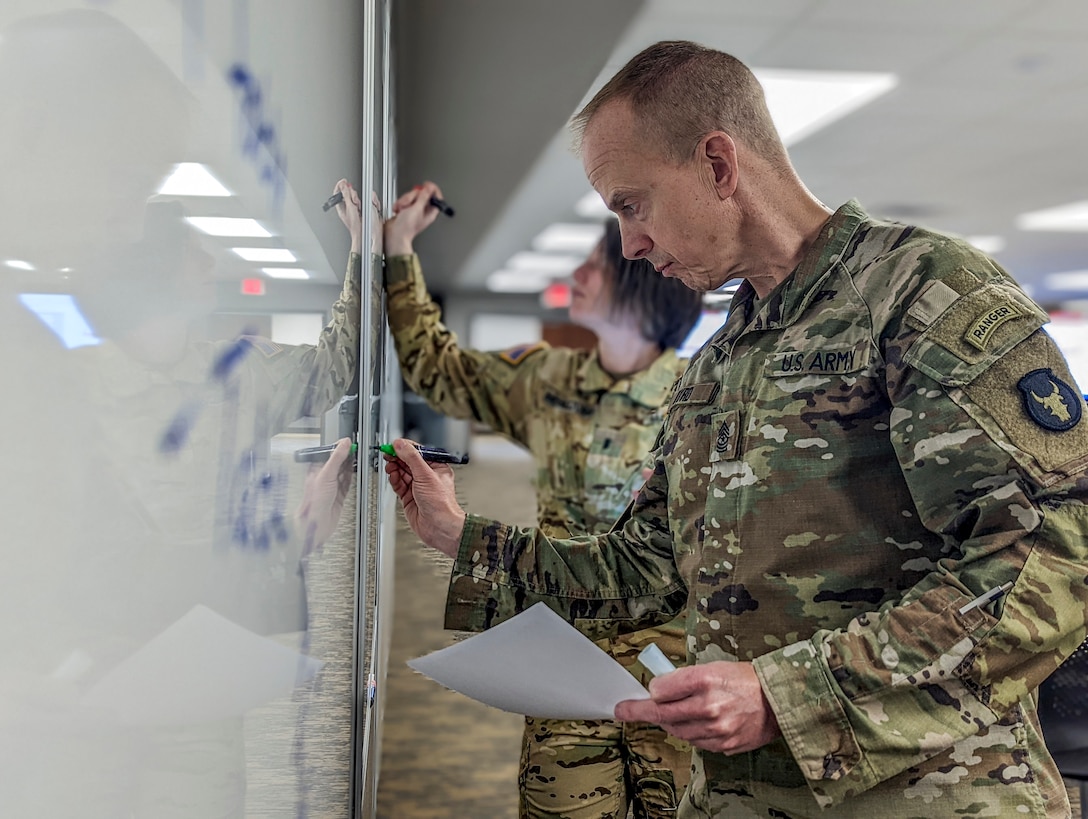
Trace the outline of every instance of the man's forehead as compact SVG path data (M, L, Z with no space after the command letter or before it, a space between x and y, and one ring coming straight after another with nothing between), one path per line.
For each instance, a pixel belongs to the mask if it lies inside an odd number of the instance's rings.
M607 200L610 191L605 188L628 183L634 180L628 179L632 172L649 159L642 144L634 137L629 118L612 113L603 108L587 125L583 136L581 155L584 170L589 183Z

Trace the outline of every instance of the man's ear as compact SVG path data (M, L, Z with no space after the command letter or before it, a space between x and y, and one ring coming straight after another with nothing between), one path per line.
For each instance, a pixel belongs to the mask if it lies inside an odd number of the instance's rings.
M701 158L707 162L711 175L711 183L722 200L732 197L737 188L739 171L737 157L737 149L734 141L727 133L716 131L706 135L700 143Z

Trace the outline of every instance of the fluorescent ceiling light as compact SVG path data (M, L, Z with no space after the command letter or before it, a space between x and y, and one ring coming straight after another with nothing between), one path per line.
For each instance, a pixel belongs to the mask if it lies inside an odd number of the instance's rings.
M591 190L580 198L576 203L574 208L577 215L589 219L603 219L613 215L601 197L595 190Z
M521 251L510 257L506 264L507 269L554 277L563 277L572 273L585 259L581 256L547 254L530 251Z
M20 270L31 271L37 269L30 263L23 260L12 259L5 261L5 265L11 268Z
M293 268L275 268L265 267L260 269L264 274L272 278L285 279L296 279L301 280L310 278L309 273L304 269L295 267Z
M557 223L550 225L534 238L531 244L534 250L543 252L580 254L583 258L591 253L604 235L604 228L602 224L582 223Z
M896 75L890 73L818 71L775 69L752 69L764 89L769 110L783 143L788 146L799 141L871 102L896 86L898 81Z
M1055 290L1068 291L1083 291L1088 292L1088 271L1072 271L1052 274L1045 277L1045 281L1048 288Z
M1005 248L1006 244L1004 237L997 235L978 235L966 237L966 240L973 246L984 253L991 255L998 253Z
M282 248L258 248L236 247L231 250L243 259L250 262L275 263L287 263L296 262L297 258L290 250Z
M162 195L223 197L232 195L230 191L218 181L204 165L197 163L186 162L176 164L173 169L160 186L157 192Z
M214 217L186 217L187 221L199 230L209 235L225 237L268 238L272 235L256 220L248 218Z
M1048 231L1088 231L1088 201L1082 201L1058 207L1025 213L1017 217L1017 227L1023 230Z
M18 295L20 302L40 319L62 342L67 349L101 344L101 340L96 336L71 295L55 293L26 293Z
M493 292L520 293L540 293L552 282L549 276L533 273L522 270L514 270L504 269L493 273L487 278L486 287Z

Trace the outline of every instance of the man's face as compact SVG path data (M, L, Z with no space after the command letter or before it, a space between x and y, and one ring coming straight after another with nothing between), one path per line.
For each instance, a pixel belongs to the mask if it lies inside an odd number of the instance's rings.
M716 192L709 164L695 160L678 165L671 164L643 137L625 103L615 102L603 106L588 124L583 138L582 157L587 178L619 220L625 258L647 258L662 275L679 279L691 288L702 292L713 290L738 274L730 272L737 262L734 220L730 218L732 211Z

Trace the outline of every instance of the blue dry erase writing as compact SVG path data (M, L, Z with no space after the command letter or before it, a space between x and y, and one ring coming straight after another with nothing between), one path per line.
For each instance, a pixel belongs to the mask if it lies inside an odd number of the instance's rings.
M232 524L231 533L233 542L243 547L261 551L269 551L273 542L285 542L288 536L285 511L287 476L284 471L251 473L248 453L239 464L238 474L247 484L242 491L236 507L232 510L231 517Z
M201 413L203 407L200 401L191 400L184 403L175 414L160 439L159 448L161 453L170 454L178 452L187 444L192 430Z
M224 381L241 361L251 348L248 336L253 333L246 332L241 335L230 345L218 355L213 363L210 376L213 381Z
M242 63L236 63L227 71L227 82L241 93L240 112L248 125L241 147L243 156L251 160L257 168L260 183L271 191L274 209L277 213L281 212L286 190L286 176L287 158L279 142L275 125L270 121L267 102L260 83L249 68Z
M656 644L652 643L641 650L637 658L645 668L657 677L670 672L676 670L675 666L664 654Z

